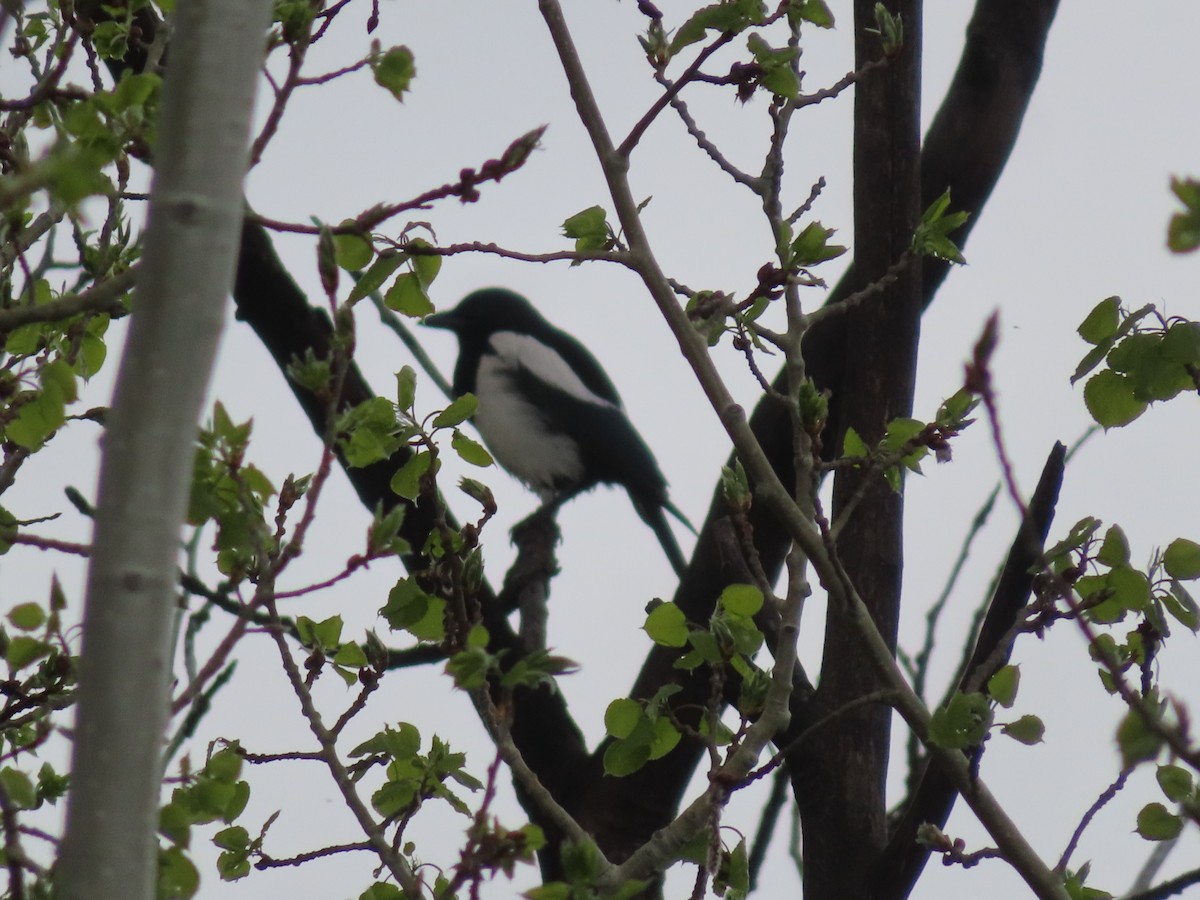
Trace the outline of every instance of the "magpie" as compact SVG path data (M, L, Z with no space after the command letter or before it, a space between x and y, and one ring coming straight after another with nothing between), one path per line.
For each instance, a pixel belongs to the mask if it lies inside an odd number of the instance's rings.
M554 327L521 294L494 286L470 293L456 308L426 316L423 324L455 332L461 347L452 379L454 394L474 393L480 402L473 420L484 442L500 466L535 492L544 504L555 507L601 483L624 486L638 514L656 534L675 572L681 575L686 563L663 512L669 512L691 529L685 517L668 499L667 484L652 454L624 412L616 389L595 357L575 338Z

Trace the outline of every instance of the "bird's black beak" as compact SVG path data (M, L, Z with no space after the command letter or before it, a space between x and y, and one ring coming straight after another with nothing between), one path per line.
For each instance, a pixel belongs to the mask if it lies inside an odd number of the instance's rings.
M454 310L436 312L428 315L422 320L422 324L429 327L445 329L455 331L459 324L459 319Z

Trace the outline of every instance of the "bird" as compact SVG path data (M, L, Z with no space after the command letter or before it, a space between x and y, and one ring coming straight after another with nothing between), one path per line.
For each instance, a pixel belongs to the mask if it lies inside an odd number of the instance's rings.
M685 516L669 501L667 483L652 453L627 416L617 390L599 362L580 341L552 325L524 296L503 287L488 287L471 292L455 308L425 316L424 325L454 332L460 345L452 385L455 396L472 393L479 399L473 422L495 461L505 470L532 490L546 506L553 508L603 483L625 488L639 517L653 530L677 575L681 576L687 564L664 513L669 512L694 533Z

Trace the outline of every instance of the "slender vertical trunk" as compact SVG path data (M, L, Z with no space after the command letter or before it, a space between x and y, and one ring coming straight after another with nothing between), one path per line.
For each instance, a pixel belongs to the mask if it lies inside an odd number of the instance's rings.
M804 828L805 897L814 900L871 897L874 867L887 841L885 786L888 764L890 709L869 705L837 719L791 768ZM886 6L904 22L904 46L886 66L869 72L856 86L854 121L855 268L860 288L880 278L908 249L920 213L919 128L920 0L894 0ZM853 427L870 445L882 437L888 421L911 413L922 298L919 265L912 265L887 290L847 313L840 401L843 425ZM842 469L835 479L833 513L836 518L858 494L864 495L838 540L840 558L886 640L895 647L903 566L903 498L879 477ZM830 606L822 668L816 700L818 718L877 688L874 670L860 649L861 637L842 609ZM880 57L883 49L873 29L875 0L855 0L856 68Z
M145 251L103 452L99 500L85 608L78 709L66 832L57 874L57 894L65 900L151 900L156 896L156 834L161 783L161 747L171 675L171 634L180 533L185 514L197 422L215 354L236 260L251 113L270 6L265 0L203 0L179 4L164 89Z

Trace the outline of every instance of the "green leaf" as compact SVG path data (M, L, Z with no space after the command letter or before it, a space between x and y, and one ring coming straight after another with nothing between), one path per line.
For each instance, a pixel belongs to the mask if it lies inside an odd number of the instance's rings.
M1148 728L1141 713L1135 709L1130 709L1124 717L1117 730L1116 738L1122 758L1122 766L1128 768L1139 762L1155 759L1163 744L1163 739L1155 732Z
M629 698L619 698L609 704L604 715L604 720L607 733L615 738L621 739L629 737L643 718L643 711L641 705Z
M1130 548L1126 537L1122 529L1117 525L1112 525L1107 531L1099 551L1096 556L1097 560L1105 565L1114 568L1128 565L1130 558Z
M441 640L444 635L444 618L445 600L426 593L411 579L405 578L399 580L389 593L388 600L380 612L393 630L406 630L421 640Z
M416 373L412 366L406 365L396 374L397 386L397 407L404 412L412 411L415 400L416 380Z
M1111 369L1099 372L1087 381L1084 391L1085 404L1093 419L1105 429L1127 425L1138 418L1147 408L1147 402L1138 398L1135 393L1134 386L1127 376Z
M467 393L459 397L437 415L433 421L433 426L437 428L457 426L471 417L477 411L478 401L474 394Z
M1078 334L1087 342L1094 345L1099 345L1117 334L1120 318L1120 298L1116 296L1109 296L1094 307L1077 329Z
M0 772L0 782L10 802L19 809L34 809L37 805L37 793L32 780L26 773L11 767L4 767Z
M565 882L550 882L534 888L521 895L526 900L571 900L575 895L573 888Z
M1172 580L1169 591L1160 595L1160 599L1170 614L1182 624L1194 633L1200 630L1200 608L1183 585L1176 580Z
M682 735L672 722L667 717L659 717L652 722L653 735L649 747L649 759L653 760L661 758L671 752L680 742Z
M835 27L835 20L833 14L824 0L791 0L788 7L788 15L791 22L806 21L818 27L827 29Z
M225 850L243 850L250 844L250 838L247 830L241 826L231 826L218 832L212 839L213 843L218 847Z
M217 871L222 880L228 882L235 881L247 876L251 869L249 858L250 850L242 849L243 850L227 851L220 853L217 860Z
M761 22L766 16L766 5L760 0L726 0L697 10L677 31L670 44L669 50L672 55L677 54L681 49L704 39L706 32L710 30L725 33L738 33L750 26Z
M1173 178L1171 182L1171 190L1184 205L1184 211L1173 214L1168 224L1167 245L1170 250L1177 253L1188 253L1200 248L1200 181L1193 179L1185 179Z
M647 616L643 629L656 644L668 647L684 647L688 641L688 629L685 615L679 607L673 603L662 603L654 608Z
M963 749L980 744L992 722L992 711L987 697L980 693L965 694L957 691L946 706L940 707L931 716L929 738L933 743L948 749Z
M1068 556L1070 552L1082 548L1085 543L1089 541L1103 523L1094 517L1086 517L1076 523L1065 538L1046 551L1046 558L1053 562L1059 562Z
M359 896L358 900L404 900L404 895L400 888L393 884L384 882L376 882L366 890Z
M415 252L423 249L432 250L434 245L424 240L418 238L410 241L406 246L410 254L410 262L413 272L424 288L428 288L436 278L442 265L442 257L435 253L423 253Z
M925 210L912 238L911 247L914 253L931 256L957 264L964 264L965 260L956 245L949 239L948 235L963 225L970 216L964 212L948 212L950 201L950 191L948 189ZM882 4L877 4L876 11L880 10Z
M1169 544L1163 556L1163 565L1167 572L1172 578L1185 581L1200 578L1200 544L1184 538L1178 538Z
M1001 730L1004 735L1011 737L1025 745L1034 745L1042 742L1044 734L1045 727L1041 719L1035 715L1025 715L1010 723L1003 725Z
M988 680L987 687L989 696L1004 708L1011 708L1015 700L1019 686L1020 674L1019 666L1013 665L1006 665L1000 669Z
M891 55L897 52L903 45L904 38L903 31L903 21L899 15L892 14L882 2L876 2L874 9L876 27L875 31L880 35L885 55Z
M372 807L382 816L389 818L405 811L417 798L417 785L412 779L403 781L389 781L373 794L371 798Z
M357 271L365 267L371 260L374 254L373 248L369 240L358 234L338 234L333 236L333 242L336 262L339 267L348 271Z
M1151 586L1145 574L1128 566L1123 566L1112 570L1106 577L1107 585L1113 592L1113 600L1123 608L1130 611L1141 611L1147 608L1151 595Z
M415 272L400 274L384 294L384 302L387 307L408 317L419 318L433 313L435 308L420 278Z
M1176 322L1163 334L1161 349L1162 355L1171 362L1184 366L1200 364L1200 322Z
M42 641L27 635L17 635L10 639L5 655L6 661L13 673L50 654L51 647Z
M214 753L205 765L204 774L218 782L230 784L235 783L240 776L242 765L242 759L235 749L227 748Z
M83 334L80 349L80 353L76 361L76 370L86 381L99 372L107 358L107 346L100 336L90 332Z
M472 647L453 656L446 664L446 671L453 679L456 686L464 690L471 690L484 686L487 681L487 674L491 669L494 660L483 648Z
M775 95L788 99L793 99L798 96L800 89L800 82L793 64L800 54L797 47L773 48L758 33L753 33L748 36L747 46L759 67L758 83Z
M618 740L609 745L604 754L603 761L605 773L614 777L623 777L639 770L650 759L650 748L648 744Z
M1164 805L1158 802L1153 802L1142 808L1137 817L1137 833L1146 840L1153 841L1171 840L1179 835L1183 827L1183 818L1168 811Z
M409 90L411 82L416 75L414 56L406 46L396 46L372 57L370 63L376 83L388 90L398 100L403 100L403 95Z
M713 883L714 893L729 900L745 900L749 893L750 887L749 858L745 839L741 839L732 851L722 854L719 868Z
M159 861L157 895L159 900L185 900L194 896L199 889L200 879L199 873L195 866L180 847L174 846L159 852Z
M844 438L843 449L843 456L850 458L860 458L868 456L870 450L857 432L853 427L847 427Z
M408 500L415 500L420 492L421 479L429 472L433 462L433 455L428 450L421 450L413 454L393 476L390 482L390 489L399 496Z
M8 439L26 449L34 451L38 450L44 443L65 421L65 404L61 395L57 390L45 388L19 407L16 418L7 424L6 433Z
M387 251L379 255L369 269L358 278L347 299L347 303L354 303L379 290L387 279L405 260L405 255L395 251Z
M609 230L607 223L605 210L599 206L593 206L571 216L564 221L562 226L565 237L577 239L592 237L598 234L607 234Z
M465 462L480 467L486 467L493 464L493 459L488 451L479 443L468 437L457 428L453 430L451 443L452 447Z
M810 267L842 255L848 250L845 246L828 243L829 239L836 233L836 229L826 229L820 223L814 221L807 225L791 243L791 264L799 266Z
M334 664L352 669L358 669L368 665L369 661L365 652L361 646L352 642L347 642L339 647L333 658Z
M745 584L735 584L725 587L718 600L718 605L731 613L748 618L754 617L761 609L764 601L762 592L755 585Z
M39 604L32 602L19 604L11 609L7 617L10 623L15 627L22 630L31 631L41 628L47 618L45 610Z
M1195 791L1194 779L1190 771L1180 766L1168 764L1159 766L1156 773L1156 779L1165 796L1173 802L1180 803L1192 798Z
M606 250L612 247L615 240L613 230L607 221L604 209L599 206L593 206L570 217L563 222L564 236L574 239L576 252L590 252Z

